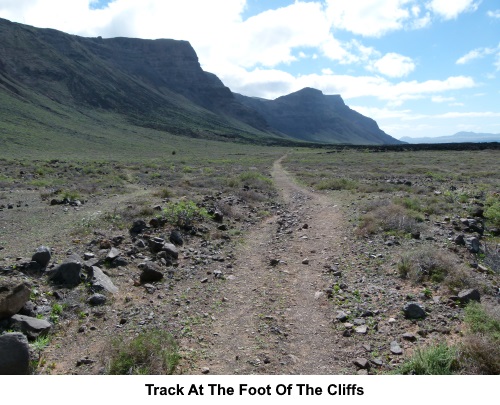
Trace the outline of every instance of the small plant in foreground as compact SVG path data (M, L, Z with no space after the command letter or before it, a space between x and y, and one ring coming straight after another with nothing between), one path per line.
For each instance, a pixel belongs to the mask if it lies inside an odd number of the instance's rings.
M108 368L108 374L119 375L139 375L162 374L173 374L180 358L178 350L178 346L172 335L165 331L161 330L152 330L147 332L143 332L129 342L124 342L123 339L115 339L112 343L112 353Z
M396 371L397 374L433 375L450 375L459 369L459 363L457 359L457 349L444 343L423 349L417 349L416 353L398 369Z

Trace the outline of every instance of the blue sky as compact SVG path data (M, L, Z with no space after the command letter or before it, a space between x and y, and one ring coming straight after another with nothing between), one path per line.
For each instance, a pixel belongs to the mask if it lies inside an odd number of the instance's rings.
M460 131L500 133L500 2L496 0L324 0L320 1L266 0L122 0L105 1L85 0L0 0L0 17L39 27L48 27L83 36L158 38L172 38L190 41L197 53L203 68L218 75L231 90L247 95L272 99L308 87L315 87L327 94L340 94L350 107L377 120L381 128L394 137L450 135Z

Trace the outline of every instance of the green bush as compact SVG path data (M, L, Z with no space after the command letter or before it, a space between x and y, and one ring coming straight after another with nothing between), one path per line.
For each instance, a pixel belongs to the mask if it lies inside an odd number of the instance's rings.
M453 346L449 346L445 343L440 343L440 344L423 349L417 349L414 355L399 368L396 371L397 374L434 375L448 375L452 374L459 369L457 349Z
M488 197L486 204L486 208L484 212L484 217L488 219L494 226L500 226L500 201L498 198L490 197L489 199Z
M180 358L178 350L178 346L172 335L162 330L151 330L153 331L143 332L127 343L122 339L115 339L112 343L111 357L107 372L113 375L130 375L173 374Z
M206 209L198 207L193 201L180 201L176 202L169 202L160 215L166 222L181 228L188 228L192 226L195 221L197 221L209 218L209 216Z

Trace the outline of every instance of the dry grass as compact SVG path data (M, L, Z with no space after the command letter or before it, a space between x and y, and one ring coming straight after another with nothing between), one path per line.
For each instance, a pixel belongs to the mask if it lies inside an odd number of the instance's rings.
M385 232L393 231L405 233L410 233L419 231L421 227L420 223L421 219L413 212L399 205L389 202L382 202L383 205L376 206L373 210L369 212L362 217L358 229L358 233L363 235L379 233L380 231Z
M433 251L428 248L423 248L419 250L405 254L400 259L398 265L398 270L401 277L406 278L415 283L419 283L427 281L438 283L442 283L451 290L455 291L472 286L473 283L468 271L462 264L457 263L456 259L453 254L438 250Z

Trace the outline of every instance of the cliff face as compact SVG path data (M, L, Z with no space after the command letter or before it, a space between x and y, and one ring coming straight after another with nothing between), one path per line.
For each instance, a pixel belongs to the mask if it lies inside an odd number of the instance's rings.
M79 108L95 108L121 113L136 125L151 126L175 133L196 136L200 134L223 134L232 138L240 136L296 139L332 143L391 143L395 140L379 130L375 122L349 109L339 96L325 96L319 90L308 89L270 101L235 95L213 74L203 71L194 50L188 42L167 39L149 40L126 38L84 38L49 29L40 29L0 19L0 91L29 103L54 102Z
M288 136L306 141L330 143L375 144L395 144L400 142L388 135L380 129L375 121L358 113L346 106L340 95L325 95L320 91L309 87L296 92L276 99L272 101L247 97L238 95L238 100L244 104L256 109L267 121L270 125Z

